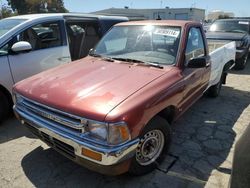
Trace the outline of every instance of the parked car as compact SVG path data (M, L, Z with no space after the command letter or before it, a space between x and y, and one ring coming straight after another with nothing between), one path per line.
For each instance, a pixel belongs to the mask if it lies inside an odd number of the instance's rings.
M237 142L235 146L233 162L232 169L231 179L230 188L243 188L250 187L250 157L249 153L250 143L250 126L248 126L241 137L240 138Z
M203 26L204 31L207 32L211 26L213 24L209 23L204 23Z
M19 120L24 124L38 137L64 155L90 169L106 174L117 175L128 171L132 174L140 175L151 171L156 167L156 163L160 163L170 144L171 136L171 129L170 124L182 114L207 91L210 96L215 97L219 95L222 83L226 78L226 72L235 60L235 42L214 42L209 44L210 54L203 29L201 23L188 21L153 21L124 22L114 26L101 40L91 52L89 56L70 65L64 65L36 75L16 84L13 90L15 102L14 110Z
M244 69L246 65L248 57L250 45L250 20L244 19L222 19L220 20L216 20L211 26L209 30L206 35L207 35L207 39L226 40L235 41L237 49L236 54L236 60L235 69Z
M101 16L85 14L33 14L29 15L18 16L0 20L0 61L1 65L0 74L0 121L7 116L12 106L11 91L13 84L23 79L35 74L59 65L67 63L73 60L79 59L86 56L91 48L93 48L102 36L116 23L129 20L124 17L119 17Z

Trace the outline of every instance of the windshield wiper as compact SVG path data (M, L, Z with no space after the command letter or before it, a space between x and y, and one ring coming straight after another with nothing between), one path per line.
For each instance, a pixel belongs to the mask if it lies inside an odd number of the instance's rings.
M139 60L128 58L124 58L114 57L111 59L121 61L125 61L135 63L145 64L146 65L162 69L165 68L159 64L160 63L152 62L147 62Z
M95 57L99 57L103 60L111 62L114 62L114 59L110 58L112 57L103 56L99 54L96 54L93 53L89 54L90 56Z
M89 56L96 57L102 57L102 55L93 53L89 53Z

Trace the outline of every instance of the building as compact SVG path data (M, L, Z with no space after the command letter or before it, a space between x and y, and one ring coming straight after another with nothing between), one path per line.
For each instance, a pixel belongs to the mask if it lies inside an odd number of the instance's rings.
M163 9L131 9L128 7L124 7L126 8L114 8L106 9L98 11L91 13L97 14L108 15L125 16L129 18L131 20L135 20L156 19L169 19L184 20L188 20L203 21L205 18L205 11L204 9L192 8L171 8L167 7Z
M230 18L234 17L234 13L230 12L226 12L219 10L216 10L209 12L206 18L206 20L211 21L217 20L219 17L224 18Z

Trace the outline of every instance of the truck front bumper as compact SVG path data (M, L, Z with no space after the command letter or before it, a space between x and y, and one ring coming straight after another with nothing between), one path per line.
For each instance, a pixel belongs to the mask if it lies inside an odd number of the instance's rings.
M20 120L22 124L26 126L32 133L57 151L73 161L91 170L93 170L103 174L110 175L118 175L127 172L129 168L131 159L135 154L136 149L140 139L137 139L130 141L118 146L110 146L98 145L84 141L84 140L66 133L58 130L48 125L44 122L35 117L30 116L21 110L14 106L14 110L16 117ZM101 156L101 160L96 160L86 156L82 154L83 149L93 152Z

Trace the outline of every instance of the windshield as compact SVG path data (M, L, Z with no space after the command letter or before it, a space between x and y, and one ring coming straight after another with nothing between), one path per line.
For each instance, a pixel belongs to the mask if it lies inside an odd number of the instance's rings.
M225 20L221 21L217 21L212 24L210 28L210 31L220 32L233 32L248 33L249 31L249 23L248 21L232 20Z
M4 19L0 20L0 37L16 26L25 21L25 19Z
M178 50L180 37L181 29L180 27L158 26L153 26L117 26L111 29L103 38L98 44L94 50L93 53L97 55L108 57L115 59L116 58L120 60L127 59L151 63L170 65L175 63L176 55Z

